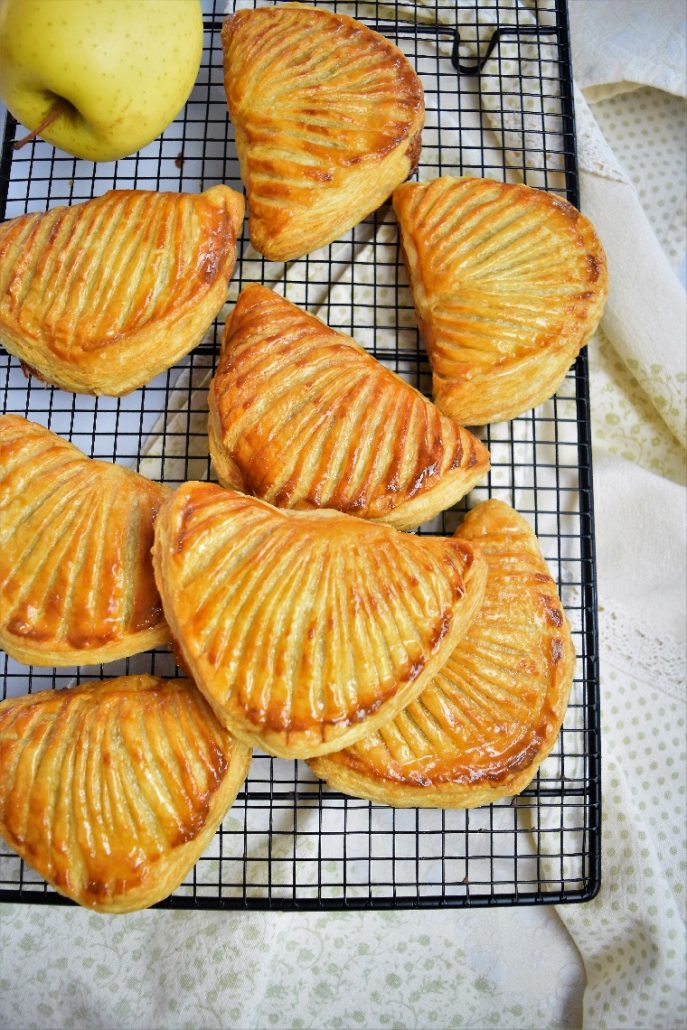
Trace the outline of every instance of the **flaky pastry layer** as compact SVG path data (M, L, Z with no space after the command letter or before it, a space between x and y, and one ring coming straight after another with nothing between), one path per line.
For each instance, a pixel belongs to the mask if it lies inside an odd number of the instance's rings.
M463 425L477 425L511 419L551 397L599 322L609 286L604 251L591 223L564 199L542 190L485 179L443 177L424 183L405 183L394 192L393 204L399 221L402 247L409 274L418 321L432 365L434 399L440 409Z
M62 666L101 663L126 657L168 642L169 636L153 574L150 554L155 516L169 490L124 467L91 459L44 427L15 415L0 416L0 647L18 661L41 666Z
M483 604L462 640L426 689L395 718L346 749L311 761L314 772L338 791L400 807L420 806L450 808L483 805L526 789L554 745L564 717L574 674L575 654L570 630L556 588L533 532L526 520L502 501L490 500L473 509L455 535L470 544L486 559L488 570Z
M151 906L175 890L204 850L234 800L247 774L252 753L222 726L193 684L186 680L164 680L151 676L127 676L103 682L93 682L62 691L48 691L0 702L0 834L22 858L61 893L84 906L101 912L123 913Z
M164 609L185 667L227 727L240 739L276 755L297 758L327 753L355 740L393 715L419 692L444 661L466 629L482 598L486 566L462 540L413 536L329 510L312 512L281 511L262 501L207 483L186 483L164 503L156 522L153 561Z
M223 305L236 258L236 243L244 215L244 197L222 184L197 195L117 189L83 203L17 218L0 225L0 339L8 351L18 357L27 371L52 384L74 392L120 396L138 388L181 359L197 345Z
M274 7L237 11L223 26L225 87L249 209L251 241L257 250L273 261L289 261L335 240L383 203L416 166L420 151L420 132L425 119L422 84L402 52L379 34L347 16L298 4L286 4Z
M279 507L302 509L332 508L370 520L381 520L400 529L413 528L455 503L489 472L489 451L477 438L443 415L413 387L388 370L349 337L335 331L267 288L252 284L243 289L226 329L223 353L209 392L209 438L212 461L222 484L262 498Z

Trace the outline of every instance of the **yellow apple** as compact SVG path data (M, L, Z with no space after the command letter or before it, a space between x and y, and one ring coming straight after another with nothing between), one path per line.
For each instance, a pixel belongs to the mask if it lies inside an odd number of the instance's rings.
M0 0L0 97L17 120L49 142L78 157L96 161L112 160L135 152L158 136L182 109L196 80L202 53L203 26L200 0Z

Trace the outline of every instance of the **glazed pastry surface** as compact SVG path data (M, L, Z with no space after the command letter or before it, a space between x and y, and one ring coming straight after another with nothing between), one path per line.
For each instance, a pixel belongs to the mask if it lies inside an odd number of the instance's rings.
M591 223L566 201L545 191L483 179L442 177L426 183L407 183L396 189L393 200L419 324L432 366L434 399L440 409L463 425L477 425L511 419L552 396L600 320L608 288L605 253Z
M403 54L384 37L344 15L297 4L236 12L223 26L225 87L249 209L251 242L269 260L287 262L335 240L381 205L416 166L420 150L420 132L425 119L422 84Z
M153 574L150 554L155 516L169 490L124 467L90 459L72 445L43 427L15 415L0 416L0 646L18 661L41 666L93 664L123 658L165 643L170 638Z
M443 538L417 537L333 511L300 512L279 510L262 501L211 484L186 483L165 502L156 521L153 557L156 577L170 626L186 667L222 721L240 740L282 757L307 757L332 751L356 739L393 715L417 694L450 654L481 601L487 568L466 542Z
M244 198L226 186L216 186L199 195L116 189L84 203L23 216L0 225L0 341L29 370L45 381L73 392L119 396L138 388L181 359L197 345L223 305L236 258L236 242L244 214Z
M488 450L473 435L441 414L436 407L406 382L388 370L349 337L335 331L269 289L251 284L242 291L226 329L224 348L209 394L209 440L214 466L222 484L262 498L279 507L302 509L332 508L367 519L384 521L400 529L413 528L455 503L489 472Z
M247 775L251 753L222 727L196 688L187 680L164 680L151 676L127 676L112 680L93 682L62 691L48 691L0 702L0 834L28 864L63 894L82 905L101 912L122 913L147 907L163 899L179 885L210 841Z
M394 719L346 749L310 762L317 775L342 792L400 807L421 806L449 808L480 806L525 790L554 744L563 720L574 673L575 655L571 634L558 594L533 532L526 520L502 501L490 500L473 509L455 535L474 546L487 562L488 570L483 604L460 643L426 689Z

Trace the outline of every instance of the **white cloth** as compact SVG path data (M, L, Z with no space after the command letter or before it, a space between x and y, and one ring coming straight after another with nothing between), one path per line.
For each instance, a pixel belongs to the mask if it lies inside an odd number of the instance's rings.
M622 6L615 0L571 0L570 9L575 81L591 103L647 84L683 97L684 91L687 31L687 7L682 0L622 0Z
M584 1004L584 1026L678 1027L685 1023L685 798L686 794L685 705L685 407L686 359L685 294L652 231L631 178L606 143L585 98L601 99L644 84L685 96L685 6L682 2L623 3L621 20L617 3L576 1L571 6L574 70L586 96L576 95L582 208L597 225L608 255L611 288L598 345L617 358L626 371L604 379L598 360L592 360L591 398L594 421L594 462L601 647L603 774L603 875L600 896L587 906L560 912L584 960L587 976ZM628 411L641 412L640 422L671 450L670 434L679 442L671 466L646 460L640 432L633 437ZM646 189L669 196L675 184L662 180L660 152ZM684 252L684 218L675 207L676 253ZM676 194L682 204L687 180L683 161ZM669 131L683 133L683 123L677 118ZM625 415L626 439L618 446L623 419Z

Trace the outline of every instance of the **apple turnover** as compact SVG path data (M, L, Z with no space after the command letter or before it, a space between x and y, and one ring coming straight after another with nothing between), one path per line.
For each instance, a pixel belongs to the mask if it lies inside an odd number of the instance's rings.
M348 16L297 4L239 11L225 21L223 32L225 87L249 209L250 238L256 249L271 261L290 261L335 240L380 206L417 165L420 151L420 135L424 120L424 100L421 82L401 51L386 39Z
M252 494L277 506L300 509L331 508L371 520L381 520L401 529L413 528L454 504L489 472L489 452L479 440L446 417L419 392L372 357L351 338L333 330L272 291L254 284L243 289L226 329L224 348L209 394L209 449L221 484Z
M91 459L45 428L14 415L0 416L0 646L17 661L42 666L92 664L123 658L168 642L169 636L153 574L150 554L155 516L169 490L124 467Z
M297 758L323 754L352 742L393 716L417 694L448 657L481 602L487 566L463 540L412 536L333 511L300 512L279 510L262 501L211 484L186 483L165 502L156 520L153 556L155 572L168 621L186 667L222 721L240 740L279 756Z
M420 329L426 344L432 368L434 399L441 410L463 425L477 425L511 419L552 396L600 320L608 288L605 253L591 223L567 201L545 191L483 179L442 177L430 182L404 184L395 191L393 199Z
M226 186L216 186L199 195L116 189L84 203L20 217L0 225L0 340L25 368L46 382L74 392L120 396L140 387L181 359L198 344L223 305L236 258L236 244L244 213L244 198Z
M127 676L107 681L92 682L63 691L46 691L0 702L0 834L21 857L62 894L88 908L107 913L125 913L155 904L176 889L200 856L232 804L248 772L252 753L222 726L193 684L186 680L164 680L150 676Z
M337 790L399 807L475 807L524 791L554 745L563 720L574 673L575 655L570 630L552 579L535 536L526 520L502 501L490 500L473 509L455 535L485 557L488 569L483 605L463 639L425 690L394 719L343 751L310 762L314 772Z

